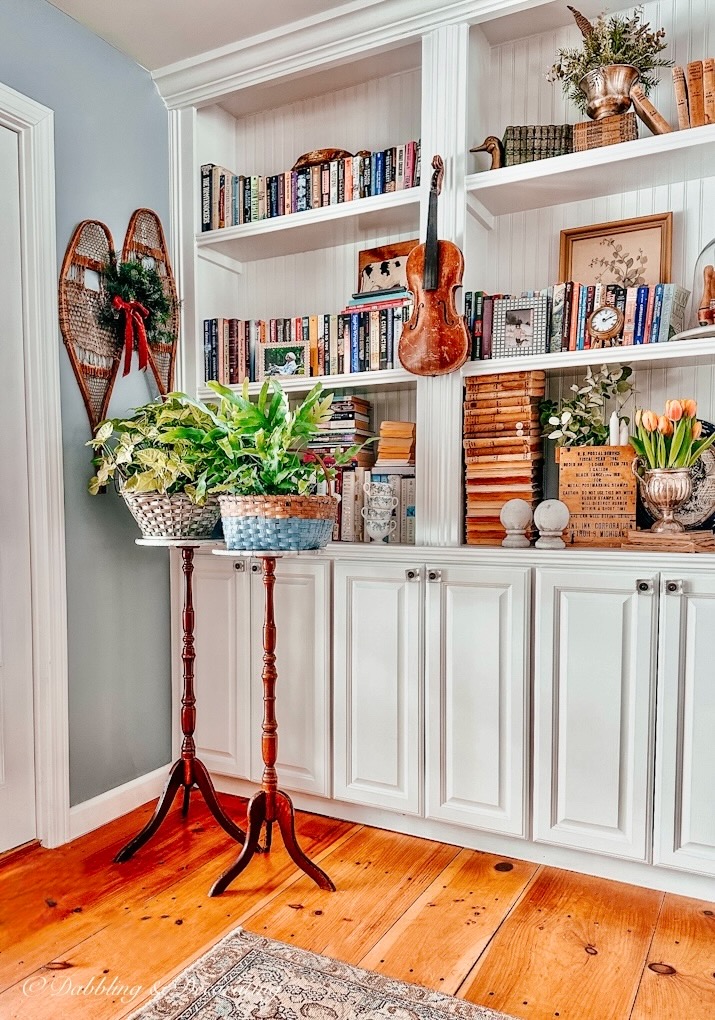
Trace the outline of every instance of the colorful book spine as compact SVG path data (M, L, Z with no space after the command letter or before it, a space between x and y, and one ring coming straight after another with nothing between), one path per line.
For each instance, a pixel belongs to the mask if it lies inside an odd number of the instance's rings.
M639 345L644 344L646 317L647 313L648 293L649 287L642 285L637 288L635 314L633 336L633 345Z

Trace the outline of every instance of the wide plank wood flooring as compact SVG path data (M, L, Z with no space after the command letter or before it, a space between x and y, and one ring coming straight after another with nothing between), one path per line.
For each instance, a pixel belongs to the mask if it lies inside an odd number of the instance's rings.
M306 851L333 877L338 893L324 893L294 868L278 840L270 855L257 857L224 896L212 899L206 894L214 878L235 858L236 848L197 798L186 821L174 809L156 837L124 866L111 863L116 850L142 825L154 805L148 805L55 851L34 846L0 860L0 1020L53 1020L63 1017L119 1020L236 925L360 966L474 1001L526 1020L714 1020L715 1016L715 905L303 813L297 815L298 836ZM230 813L240 820L246 811L243 799L224 797Z

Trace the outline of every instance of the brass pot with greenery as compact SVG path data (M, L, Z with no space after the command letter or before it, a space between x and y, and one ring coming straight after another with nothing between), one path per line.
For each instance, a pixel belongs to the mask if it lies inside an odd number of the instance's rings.
M548 75L550 82L560 81L564 92L580 111L595 120L626 112L631 104L630 91L638 82L647 96L657 83L656 69L672 66L673 62L660 56L666 45L664 28L652 31L649 24L643 22L643 7L636 7L632 14L602 14L592 23L573 7L567 4L583 36L581 48L562 48L558 50L558 59L553 65Z
M99 425L94 438L87 443L97 452L94 461L96 473L89 483L89 490L94 496L113 480L140 528L143 537L176 539L211 537L220 516L218 498L210 492L228 475L231 465L220 446L210 443L197 444L190 434L195 430L202 438L215 428L215 417L210 409L180 393L170 393L163 402L156 401L137 408L129 418L107 420Z

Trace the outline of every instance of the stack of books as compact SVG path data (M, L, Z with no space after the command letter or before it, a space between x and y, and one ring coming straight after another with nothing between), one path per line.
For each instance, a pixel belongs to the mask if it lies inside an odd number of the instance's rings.
M413 140L378 152L364 152L348 157L267 176L237 174L220 165L208 163L201 166L201 231L215 230L414 187L420 184L420 142Z
M464 446L466 470L466 543L473 545L500 545L506 533L500 521L500 509L510 499L521 498L535 508L541 496L541 473L543 454L539 412L539 404L545 393L545 372L517 372L467 378L464 408Z
M507 126L503 138L505 157L505 167L573 152L573 127L569 123L561 125L545 125Z
M320 425L320 434L308 443L307 449L318 453L322 456L332 453L336 448L345 449L357 445L361 447L354 456L354 462L363 467L371 467L375 459L373 444L368 442L373 436L370 426L370 416L371 406L369 401L357 396L348 396L343 399L335 400L331 406L331 417L329 421Z
M710 57L704 60L690 62L684 67L676 66L672 69L679 128L683 129L715 123L715 58Z
M400 467L414 467L415 461L415 444L416 428L415 423L404 421L385 421L381 423L380 428L377 453L376 468L383 467L387 468Z
M634 112L604 117L598 120L590 120L573 125L573 150L576 152L638 139L638 120Z

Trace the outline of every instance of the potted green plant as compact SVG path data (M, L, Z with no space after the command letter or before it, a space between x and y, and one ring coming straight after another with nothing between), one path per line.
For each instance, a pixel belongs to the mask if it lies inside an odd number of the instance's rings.
M107 420L99 425L93 438L88 444L97 452L94 461L96 473L89 482L89 492L96 495L113 479L145 537L179 538L211 536L220 515L218 499L210 492L227 474L233 465L220 445L208 443L197 444L188 433L195 428L203 437L216 427L217 419L210 409L180 393L170 393L163 402L156 401L137 408L130 417Z
M275 379L266 381L258 394L252 399L245 381L242 392L236 392L216 382L207 384L220 397L213 429L185 428L177 432L200 448L217 449L226 457L224 476L210 487L210 491L218 494L225 540L228 548L293 550L319 548L326 545L332 533L338 502L331 489L336 465L349 463L358 446L335 450L332 457L323 459L306 448L320 433L320 425L329 421L332 394L324 395L320 384L316 385L296 407L291 409L287 396ZM324 481L328 490L324 495L318 491Z
M557 447L601 446L609 444L609 429L605 412L607 401L615 399L619 405L627 398L632 389L632 369L628 366L603 366L595 372L589 366L583 385L579 386L575 384L570 387L573 396L558 401L546 400L540 404L540 418L545 438L555 443Z
M657 82L656 69L671 66L673 62L660 56L666 45L664 28L653 32L648 23L643 22L643 9L640 5L630 14L602 14L592 23L573 7L567 4L583 36L581 48L564 47L558 50L558 59L547 74L550 81L560 81L564 92L581 112L596 120L627 111L631 103L630 90L638 82L647 96Z

